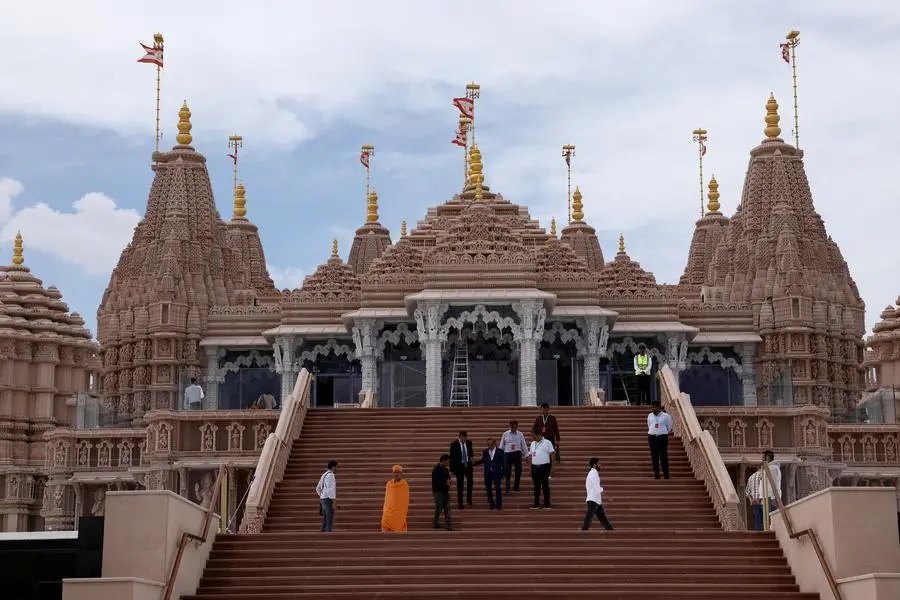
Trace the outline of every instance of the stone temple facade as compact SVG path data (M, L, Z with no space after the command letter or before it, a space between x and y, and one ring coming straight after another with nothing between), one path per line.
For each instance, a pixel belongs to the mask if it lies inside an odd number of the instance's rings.
M259 451L278 419L278 409L304 367L315 375L312 402L317 407L406 406L576 404L636 401L632 356L645 343L657 368L667 363L692 401L703 426L713 435L740 491L764 449L774 448L785 468L787 501L830 485L894 485L900 475L900 430L893 422L874 424L859 417L867 383L863 303L839 249L816 211L804 169L804 152L781 139L777 104L771 96L766 104L764 138L751 152L742 196L729 217L723 213L716 179L709 181L708 211L696 222L684 272L678 284L661 284L629 254L620 235L616 254L607 262L595 229L584 220L585 195L575 188L571 223L548 232L521 207L490 188L479 148L469 148L469 174L464 188L396 238L379 222L377 194L368 195L365 222L357 230L345 263L335 242L330 256L296 289L277 290L270 278L257 228L248 220L248 191L238 184L231 219L223 220L215 206L205 159L193 148L188 105L179 110L177 146L153 155L155 173L144 216L112 274L98 313L99 351L51 289L45 290L19 266L8 267L0 282L0 315L39 315L0 331L3 353L14 346L22 367L1 366L0 469L7 486L0 508L6 529L75 527L78 517L101 513L107 489L171 489L202 504L210 503L214 470L227 466L227 514L237 514ZM54 353L19 351L19 336L40 336L56 322L61 323ZM193 379L205 392L200 407L187 406L184 391ZM11 496L13 471L23 473ZM42 289L34 298L16 289ZM86 382L89 366L99 371Z

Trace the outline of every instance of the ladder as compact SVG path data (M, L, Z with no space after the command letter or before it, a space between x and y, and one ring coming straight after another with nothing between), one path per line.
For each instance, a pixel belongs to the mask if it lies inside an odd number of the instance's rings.
M459 335L456 340L450 396L450 406L470 406L469 385L469 373L467 340L464 332L460 331Z

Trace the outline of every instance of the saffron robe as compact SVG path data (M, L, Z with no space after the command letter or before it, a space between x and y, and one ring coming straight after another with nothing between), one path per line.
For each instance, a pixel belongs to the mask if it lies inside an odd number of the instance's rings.
M391 479L386 483L384 504L381 524L382 532L403 532L407 531L407 519L410 497L410 491L409 484L405 479L395 480Z

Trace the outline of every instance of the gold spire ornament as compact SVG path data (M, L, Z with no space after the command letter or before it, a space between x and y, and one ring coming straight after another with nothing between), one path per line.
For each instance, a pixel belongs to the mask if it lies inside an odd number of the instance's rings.
M626 252L625 248L624 235L620 234L619 238L618 247L618 254L625 254Z
M233 189L236 190L238 183L238 152L242 145L242 136L236 134L229 136L228 144L229 148L232 152L228 154L228 157L232 159L233 163Z
M407 235L407 224L406 220L402 220L401 223L400 234L401 238L406 237Z
M483 167L480 150L474 142L470 149L469 162L469 181L474 187L474 200L479 201L483 200L483 190L484 176L482 172Z
M799 30L791 30L786 36L786 42L782 45L783 49L783 57L787 62L788 58L785 56L785 50L788 50L790 54L789 59L792 69L793 96L794 102L794 129L795 147L799 148L799 130L797 73L796 64L796 48L800 42L799 36L800 34Z
M235 185L234 193L233 219L245 219L247 214L246 207L245 188L243 183L240 182Z
M582 222L584 217L582 200L583 196L578 186L577 185L575 191L572 197L572 205L571 222L578 223Z
M20 231L18 231L14 239L12 261L13 265L17 266L21 266L24 262L23 249L23 239Z
M572 223L572 202L571 179L571 160L575 155L575 146L571 144L562 145L562 156L565 160L567 171L567 222Z
M191 132L192 128L191 119L192 114L185 100L178 113L179 119L177 126L178 132L176 139L177 143L182 146L189 146L192 141L192 137Z
M463 188L466 185L468 176L468 137L472 127L472 119L464 115L459 115L458 127L457 142L461 142L461 146L464 150L463 154L464 158L464 177Z
M551 217L550 230L550 234L554 237L558 236L557 235L557 225L555 217L553 217L552 219Z
M719 198L720 196L718 189L719 185L714 175L713 174L708 184L709 190L708 195L708 201L707 208L710 213L718 213L720 208Z
M338 242L337 238L334 238L332 244L332 252L331 254L332 258L339 258L338 249Z
M376 191L374 188L368 193L367 204L367 223L373 223L378 222L379 218L378 211L378 196Z
M704 214L704 204L703 200L704 190L703 167L703 158L707 150L706 146L708 131L702 128L698 128L693 131L693 141L698 143L699 173L700 191L700 212L701 218Z
M766 114L765 119L766 127L764 131L767 138L772 139L777 139L781 133L781 129L779 126L780 117L778 111L779 105L776 100L773 93L770 93L770 96L766 104Z

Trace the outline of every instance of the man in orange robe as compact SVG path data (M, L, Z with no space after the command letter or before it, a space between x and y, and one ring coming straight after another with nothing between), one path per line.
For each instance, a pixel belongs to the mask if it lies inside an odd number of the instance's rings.
M407 532L407 519L410 496L409 484L402 476L403 468L399 465L392 466L393 478L386 483L383 513L381 524L382 532Z

